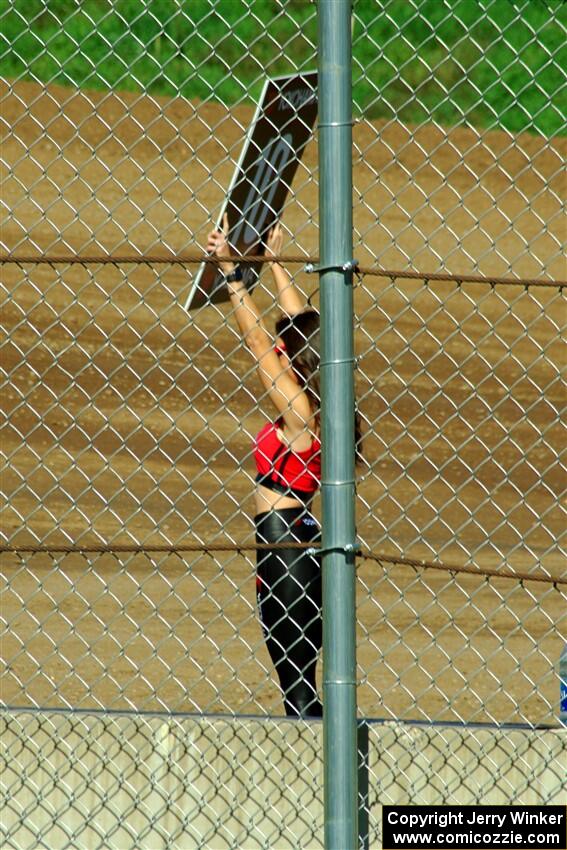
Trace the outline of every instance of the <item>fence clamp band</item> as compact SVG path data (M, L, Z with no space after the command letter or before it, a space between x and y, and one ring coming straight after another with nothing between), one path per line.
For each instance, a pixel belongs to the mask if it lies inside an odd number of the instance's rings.
M347 543L342 546L334 546L322 548L316 547L310 547L305 550L306 554L310 556L320 556L334 552L341 552L345 554L351 554L361 550L361 545L358 541L353 543Z
M355 270L359 265L358 261L354 258L342 264L323 266L317 266L312 263L307 263L304 267L304 271L309 274L310 273L319 272L319 273L332 270L336 271L351 272Z
M350 121L338 121L318 122L317 127L320 128L327 128L342 127L353 126L358 122L352 118Z

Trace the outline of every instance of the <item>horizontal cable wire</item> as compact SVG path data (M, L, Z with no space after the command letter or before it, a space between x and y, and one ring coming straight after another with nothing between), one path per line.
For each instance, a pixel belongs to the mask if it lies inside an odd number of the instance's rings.
M205 262L217 265L221 262L248 263L258 263L273 262L285 264L316 264L320 258L294 255L278 255L268 260L264 255L244 255L234 254L221 259L201 254L144 255L140 254L124 255L69 255L30 255L2 254L0 258L0 264L40 264L57 265L66 264L73 265L112 264L116 265L135 264L157 265L161 264L182 265L199 264ZM468 274L435 273L414 271L392 270L379 267L354 265L354 270L357 274L404 280L421 280L432 282L480 283L494 285L511 285L528 287L545 286L560 288L567 287L567 280L540 278L515 278Z
M59 545L0 545L0 554L140 554L159 553L170 554L224 552L236 552L295 549L311 549L317 554L318 547L308 543L291 541L289 542L261 544L253 543L184 544L175 545L161 544L152 545L140 544ZM407 566L419 569L431 569L476 576L512 579L520 582L531 581L546 583L554 585L567 585L567 578L563 578L512 571L505 571L476 567L471 567L379 554L363 549L356 552L359 557L382 564L397 566Z
M355 270L358 274L372 276L385 277L393 279L422 280L428 282L435 282L478 283L496 285L511 285L528 287L539 286L549 286L559 288L567 287L567 280L560 280L541 278L513 278L466 274L432 273L392 270L370 267L361 267L357 266Z
M19 264L178 264L185 265L198 264L205 262L217 265L223 262L285 262L291 264L298 264L318 261L318 258L310 258L305 256L293 255L278 256L268 260L265 255L227 255L221 259L207 254L196 253L194 254L154 254L94 255L24 255L6 254L0 255L0 264L14 263Z

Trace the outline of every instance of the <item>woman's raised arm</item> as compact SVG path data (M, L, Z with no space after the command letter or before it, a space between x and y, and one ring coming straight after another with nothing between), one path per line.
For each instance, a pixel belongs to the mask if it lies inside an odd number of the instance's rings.
M311 411L307 396L298 387L289 362L285 364L274 350L274 342L263 323L257 305L241 279L227 280L227 287L234 310L234 315L244 341L257 363L260 378L278 412L283 418L291 432L300 434L311 417ZM223 257L230 256L230 247L228 241L228 221L225 214L222 230L214 230L208 235L207 250L219 259L219 266L228 279L237 271L237 266L230 260L223 261Z
M306 306L305 300L300 293L291 277L280 263L269 259L281 254L284 235L280 222L276 222L269 232L266 241L266 259L270 264L272 273L276 286L279 305L283 313L291 317L303 311Z

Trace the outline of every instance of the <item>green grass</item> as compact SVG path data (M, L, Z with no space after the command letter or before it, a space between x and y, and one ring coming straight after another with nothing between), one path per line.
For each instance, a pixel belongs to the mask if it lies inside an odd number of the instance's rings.
M215 99L229 104L258 98L264 77L315 68L317 35L316 4L305 0L219 0L214 5L205 0L7 0L0 0L0 75L5 78L32 79L75 87L139 91L204 100ZM467 124L482 127L503 127L513 132L531 131L550 136L566 131L565 90L567 3L557 0L354 0L355 22L353 37L353 93L356 113L369 118L395 118L410 123L434 120L443 125Z
M567 4L545 0L514 2L510 0L455 0L449 3L427 0L420 4L418 16L413 5L402 0L394 0L388 4L388 14L376 19L374 4L360 3L360 22L354 40L373 41L378 47L374 62L359 63L355 47L354 57L359 69L354 85L364 90L364 109L385 117L396 117L412 122L432 119L441 124L469 124L475 126L501 126L514 132L531 131L549 136L566 132L565 69L567 65Z

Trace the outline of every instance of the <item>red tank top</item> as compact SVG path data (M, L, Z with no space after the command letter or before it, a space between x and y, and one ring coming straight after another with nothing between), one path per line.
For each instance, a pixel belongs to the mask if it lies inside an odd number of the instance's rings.
M258 473L255 481L273 490L302 498L312 496L319 487L321 475L321 443L316 437L308 450L299 452L293 450L281 441L277 432L281 425L279 421L275 423L267 423L256 436L253 452Z

